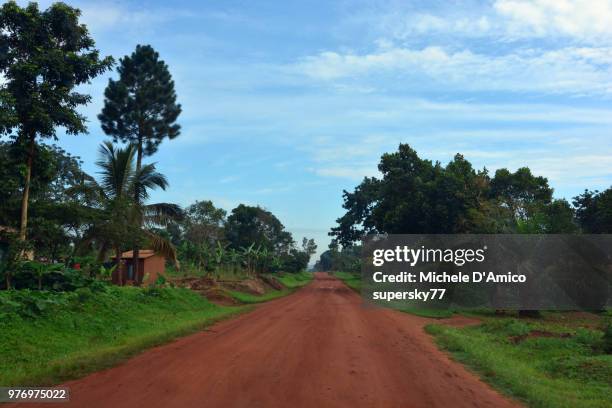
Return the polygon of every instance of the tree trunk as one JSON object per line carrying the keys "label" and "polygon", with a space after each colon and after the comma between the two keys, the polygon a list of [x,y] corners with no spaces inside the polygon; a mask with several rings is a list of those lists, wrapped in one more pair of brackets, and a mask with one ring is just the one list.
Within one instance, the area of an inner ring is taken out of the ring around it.
{"label": "tree trunk", "polygon": [[[26,236],[28,216],[28,208],[31,177],[35,144],[35,134],[31,134],[29,137],[29,148],[27,161],[26,166],[26,171],[21,206],[21,214],[20,225],[19,238],[22,242],[26,240]],[[24,253],[22,256],[26,254]]]}
{"label": "tree trunk", "polygon": [[[123,273],[123,269],[121,263],[121,255],[122,255],[121,251],[119,247],[115,247],[116,255],[116,264],[117,278],[119,286],[123,286],[124,284]],[[112,280],[112,275],[111,278]]]}
{"label": "tree trunk", "polygon": [[[140,285],[142,281],[140,274],[139,255],[139,246],[137,242],[133,249],[133,254],[132,263],[133,267],[134,279],[136,284]],[[142,165],[142,137],[140,137],[137,149],[136,174],[140,172]],[[136,182],[135,187],[135,192],[134,201],[137,207],[139,204],[139,194],[140,186],[138,182]],[[140,228],[142,224],[142,220],[139,219],[137,220],[139,228]]]}
{"label": "tree trunk", "polygon": [[5,279],[6,281],[6,290],[10,290],[11,288],[11,275],[9,271],[6,271]]}

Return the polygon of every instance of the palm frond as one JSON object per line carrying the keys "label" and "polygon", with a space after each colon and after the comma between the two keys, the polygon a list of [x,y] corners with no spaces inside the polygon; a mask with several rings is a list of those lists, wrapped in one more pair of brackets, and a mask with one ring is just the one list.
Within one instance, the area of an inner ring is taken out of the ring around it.
{"label": "palm frond", "polygon": [[178,270],[180,266],[177,257],[176,249],[172,243],[163,237],[152,232],[148,230],[144,230],[145,235],[146,235],[150,242],[151,248],[154,252],[164,257],[173,261]]}
{"label": "palm frond", "polygon": [[99,149],[99,158],[95,164],[101,168],[101,178],[100,185],[109,197],[120,197],[124,196],[129,192],[130,184],[134,171],[134,149],[131,145],[125,148],[117,148],[110,142],[104,142]]}
{"label": "palm frond", "polygon": [[181,220],[183,216],[183,212],[180,206],[172,203],[157,203],[153,204],[147,205],[144,208],[144,221],[150,224],[161,225],[166,225],[172,221],[177,221]]}
{"label": "palm frond", "polygon": [[160,188],[164,191],[168,186],[168,182],[166,177],[157,171],[154,163],[143,165],[139,172],[135,173],[133,179],[134,187],[138,187],[138,196],[141,202],[145,201],[149,198],[148,191]]}

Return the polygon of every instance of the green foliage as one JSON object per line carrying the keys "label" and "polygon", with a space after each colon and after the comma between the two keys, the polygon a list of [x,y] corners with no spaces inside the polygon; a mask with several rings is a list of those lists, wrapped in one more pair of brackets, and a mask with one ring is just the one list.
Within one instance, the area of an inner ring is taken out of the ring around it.
{"label": "green foliage", "polygon": [[18,291],[0,291],[0,353],[5,357],[0,360],[0,385],[43,385],[56,384],[112,365],[148,347],[159,344],[201,328],[221,318],[227,317],[245,309],[214,305],[196,293],[185,289],[157,288],[153,290],[131,287],[104,286],[105,290],[99,291],[94,285],[72,292]]}
{"label": "green foliage", "polygon": [[297,273],[283,273],[274,275],[274,277],[280,281],[284,286],[290,289],[298,288],[304,286],[314,279],[312,273],[304,271]]}
{"label": "green foliage", "polygon": [[284,287],[282,290],[268,290],[266,293],[259,295],[232,290],[226,292],[236,300],[242,303],[247,304],[261,303],[281,297],[285,296],[302,287],[309,283],[313,278],[312,273],[303,271],[298,273],[280,273],[271,275],[267,275],[279,281]]}
{"label": "green foliage", "polygon": [[341,280],[348,286],[355,291],[360,292],[361,290],[361,278],[360,274],[350,273],[352,272],[337,271],[333,271],[334,276]]}
{"label": "green foliage", "polygon": [[233,209],[226,222],[225,227],[225,234],[230,246],[235,249],[247,248],[252,245],[274,251],[281,252],[285,252],[292,246],[294,242],[290,233],[285,230],[283,224],[270,212],[260,207],[249,206],[241,204]]}
{"label": "green foliage", "polygon": [[608,323],[605,328],[604,333],[604,335],[602,339],[602,348],[604,352],[608,354],[612,354],[612,323]]}
{"label": "green foliage", "polygon": [[195,244],[213,243],[222,239],[224,235],[223,228],[225,221],[226,211],[220,208],[215,207],[211,200],[197,201],[185,208],[185,216],[181,225],[184,231],[184,239]]}
{"label": "green foliage", "polygon": [[[81,168],[80,158],[71,155],[55,145],[37,144],[34,155],[30,192],[31,203],[29,207],[30,221],[28,229],[28,236],[32,247],[37,255],[55,261],[68,258],[73,254],[73,249],[82,237],[83,226],[93,221],[99,213],[93,208],[94,198],[84,193],[83,187],[87,180],[91,179]],[[24,162],[27,158],[22,149],[14,143],[0,142],[0,225],[16,227],[21,203],[21,187],[24,183]]]}
{"label": "green foliage", "polygon": [[361,273],[361,262],[360,258],[361,254],[361,246],[356,245],[352,246],[344,247],[341,250],[336,243],[332,242],[330,249],[322,253],[319,260],[315,265],[315,270],[320,271],[342,271],[357,274]]}
{"label": "green foliage", "polygon": [[39,11],[37,3],[33,2],[23,9],[13,1],[9,1],[0,8],[0,39],[4,46],[0,66],[0,71],[4,75],[5,81],[3,97],[11,96],[15,122],[11,124],[18,129],[18,137],[55,137],[56,126],[62,126],[70,134],[85,132],[85,118],[77,112],[76,108],[90,101],[90,96],[73,91],[74,87],[86,83],[109,68],[113,61],[111,57],[100,58],[99,53],[85,26],[79,23],[80,11],[63,3],[54,3],[46,11]]}
{"label": "green foliage", "polygon": [[394,234],[409,233],[506,233],[511,232],[534,233],[564,233],[576,231],[573,208],[564,200],[552,200],[552,191],[546,178],[534,176],[528,168],[520,168],[513,173],[506,169],[498,169],[492,179],[486,169],[478,171],[459,153],[446,166],[419,158],[416,152],[406,144],[400,144],[398,152],[383,154],[378,167],[383,177],[365,178],[352,192],[344,191],[343,196],[346,213],[337,220],[338,225],[330,232],[336,241],[348,248],[367,234],[384,233]]}
{"label": "green foliage", "polygon": [[0,232],[0,238],[3,243],[6,243],[6,252],[3,253],[2,259],[0,259],[0,274],[3,278],[4,282],[3,283],[5,289],[10,289],[14,287],[14,278],[24,263],[23,259],[23,254],[32,249],[32,245],[30,241],[19,239],[18,235],[10,230],[1,229]]}
{"label": "green foliage", "polygon": [[218,277],[222,275],[237,275],[243,271],[251,276],[263,273],[286,272],[296,273],[306,269],[311,256],[316,250],[316,245],[313,239],[303,239],[301,248],[297,247],[292,236],[272,213],[259,207],[249,207],[242,204],[235,208],[226,220],[224,210],[217,208],[209,201],[198,201],[185,209],[185,217],[179,222],[175,223],[172,232],[172,238],[177,244],[179,256],[185,272],[193,271],[197,274],[211,274]]}
{"label": "green foliage", "polygon": [[612,187],[602,192],[585,190],[583,194],[574,198],[574,205],[576,208],[576,214],[583,231],[587,233],[612,233]]}
{"label": "green foliage", "polygon": [[111,57],[101,58],[85,26],[79,23],[80,11],[60,2],[52,4],[46,11],[40,11],[35,1],[23,8],[13,1],[8,1],[0,9],[0,41],[2,48],[0,59],[0,73],[4,79],[0,92],[0,116],[4,121],[0,127],[1,133],[10,135],[25,158],[24,163],[23,199],[20,217],[20,239],[25,239],[26,233],[30,187],[38,138],[56,138],[56,128],[61,127],[69,134],[86,133],[85,117],[78,112],[78,106],[90,103],[90,96],[73,90],[78,86],[86,83],[109,68],[113,62]]}
{"label": "green foliage", "polygon": [[[89,188],[93,191],[97,192],[104,216],[98,219],[87,232],[87,238],[91,241],[97,241],[103,253],[110,248],[115,249],[115,257],[128,245],[141,245],[145,242],[152,249],[172,260],[176,260],[176,252],[174,246],[166,239],[156,233],[155,227],[181,217],[181,210],[177,205],[167,203],[145,204],[149,190],[157,188],[165,189],[167,185],[166,177],[157,172],[155,166],[151,164],[143,166],[139,172],[134,166],[134,147],[117,148],[109,142],[105,142],[100,148],[100,157],[96,164],[101,168],[101,178],[99,183],[93,180],[89,181]],[[137,184],[139,187],[139,201],[134,201],[133,197]]]}
{"label": "green foliage", "polygon": [[603,354],[602,339],[605,335],[601,330],[583,328],[572,325],[571,317],[563,319],[564,324],[552,319],[556,314],[552,313],[547,318],[527,321],[510,318],[487,318],[483,325],[458,328],[439,325],[428,326],[427,331],[435,336],[438,343],[451,352],[455,358],[465,363],[482,375],[484,379],[510,395],[517,397],[533,407],[603,407],[609,405],[609,396],[612,391],[612,360],[609,355]]}
{"label": "green foliage", "polygon": [[31,289],[61,291],[73,291],[82,287],[88,286],[94,282],[94,278],[83,272],[83,270],[76,270],[71,268],[67,268],[62,264],[44,264],[37,262],[25,261],[13,270],[13,288],[20,289]]}
{"label": "green foliage", "polygon": [[288,289],[281,290],[275,290],[269,291],[264,294],[260,295],[256,295],[237,291],[228,291],[228,294],[241,303],[248,304],[253,304],[260,303],[272,300],[281,297],[285,296],[293,292]]}
{"label": "green foliage", "polygon": [[111,281],[112,277],[112,273],[116,270],[117,266],[117,264],[115,264],[109,267],[105,267],[104,265],[100,265],[98,270],[97,277],[105,281]]}
{"label": "green foliage", "polygon": [[119,80],[110,79],[105,92],[105,100],[103,109],[98,117],[101,122],[103,131],[114,138],[115,142],[119,141],[135,145],[140,160],[141,151],[147,156],[153,155],[164,138],[172,139],[178,136],[180,132],[180,126],[175,123],[181,111],[180,105],[176,103],[176,96],[174,88],[174,83],[165,62],[159,59],[159,54],[149,45],[138,45],[133,53],[120,59],[118,70]]}

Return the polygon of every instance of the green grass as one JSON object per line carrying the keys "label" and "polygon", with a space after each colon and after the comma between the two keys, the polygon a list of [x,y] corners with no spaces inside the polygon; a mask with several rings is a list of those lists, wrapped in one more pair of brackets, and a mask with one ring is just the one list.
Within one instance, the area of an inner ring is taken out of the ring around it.
{"label": "green grass", "polygon": [[[554,314],[550,314],[543,319],[520,320],[512,318],[487,318],[482,325],[461,328],[433,325],[427,326],[427,331],[434,336],[438,344],[451,353],[455,359],[464,363],[479,374],[483,379],[507,394],[526,402],[530,407],[555,408],[569,407],[576,408],[612,407],[612,356],[603,353],[603,331],[592,325],[588,328],[573,323],[571,318],[565,320],[553,318]],[[551,333],[546,336],[535,336],[533,330]]]}
{"label": "green grass", "polygon": [[[407,313],[408,313],[423,317],[438,318],[444,318],[451,317],[454,313],[453,311],[445,309],[435,309],[411,308],[397,309]],[[361,275],[347,272],[333,272],[333,275],[345,283],[349,287],[360,294],[362,287],[361,282]]]}
{"label": "green grass", "polygon": [[285,289],[281,290],[273,290],[266,293],[262,295],[257,295],[236,291],[228,291],[229,294],[235,299],[242,303],[249,304],[260,303],[268,301],[291,294],[293,292],[289,289]]}
{"label": "green grass", "polygon": [[412,314],[417,316],[431,318],[447,318],[452,317],[454,313],[452,310],[444,309],[436,309],[414,308],[401,308],[397,309],[403,312]]}
{"label": "green grass", "polygon": [[300,288],[311,282],[313,278],[313,274],[309,272],[303,271],[299,273],[284,273],[275,275],[271,275],[279,280],[284,286],[290,289]]}
{"label": "green grass", "polygon": [[281,290],[271,290],[262,295],[257,295],[236,291],[228,291],[229,294],[235,299],[242,303],[249,304],[260,303],[268,301],[291,294],[296,290],[308,284],[313,278],[312,273],[303,271],[299,273],[289,273],[271,274],[270,276],[275,278],[283,284],[285,288]]}
{"label": "green grass", "polygon": [[357,292],[361,293],[361,278],[360,274],[356,274],[347,272],[334,271],[333,274],[334,276],[342,281],[349,287]]}
{"label": "green grass", "polygon": [[249,307],[226,307],[214,305],[197,294],[186,289],[146,289],[131,287],[110,287],[103,291],[95,292],[85,288],[72,293],[37,293],[24,291],[0,292],[0,386],[22,385],[48,385],[79,377],[91,372],[109,367],[145,349],[201,329],[214,322],[247,310]]}
{"label": "green grass", "polygon": [[191,264],[186,263],[181,265],[180,270],[178,270],[172,265],[167,265],[165,274],[169,277],[174,278],[198,277],[201,278],[207,276],[207,275],[213,277],[218,280],[240,280],[247,279],[250,277],[244,269],[229,267],[219,267],[214,271],[210,272]]}

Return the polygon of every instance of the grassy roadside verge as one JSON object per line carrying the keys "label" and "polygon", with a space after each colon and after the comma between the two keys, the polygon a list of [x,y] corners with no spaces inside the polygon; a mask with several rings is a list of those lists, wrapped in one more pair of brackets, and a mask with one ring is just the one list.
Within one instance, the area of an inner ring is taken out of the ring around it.
{"label": "grassy roadside verge", "polygon": [[229,294],[235,299],[242,303],[249,304],[261,303],[285,296],[290,294],[309,283],[313,278],[312,273],[306,272],[301,272],[299,273],[288,273],[269,275],[282,283],[285,288],[281,290],[271,290],[262,295],[255,295],[248,293],[236,291],[228,291]]}
{"label": "grassy roadside verge", "polygon": [[[401,309],[401,311],[423,317],[436,318],[445,318],[450,317],[455,313],[449,310],[425,309],[405,308],[407,309]],[[361,295],[361,275],[347,272],[335,272],[331,273],[343,282],[349,287]]]}
{"label": "grassy roadside verge", "polygon": [[339,279],[343,282],[350,288],[359,293],[361,292],[361,277],[359,274],[355,274],[347,272],[333,271],[332,275]]}
{"label": "grassy roadside verge", "polygon": [[569,407],[581,408],[612,407],[612,355],[605,353],[605,340],[601,323],[585,323],[576,318],[566,319],[561,323],[550,316],[540,320],[525,321],[506,317],[486,319],[482,325],[462,328],[456,328],[440,325],[431,325],[426,328],[440,346],[450,352],[455,359],[465,364],[492,385],[508,395],[521,399],[530,407],[553,408]]}
{"label": "grassy roadside verge", "polygon": [[228,307],[212,304],[197,294],[186,289],[147,289],[128,287],[109,287],[94,292],[85,288],[70,293],[36,292],[17,291],[0,293],[0,386],[48,385],[79,377],[92,372],[112,366],[148,348],[196,331],[219,320],[247,311],[248,307]]}

